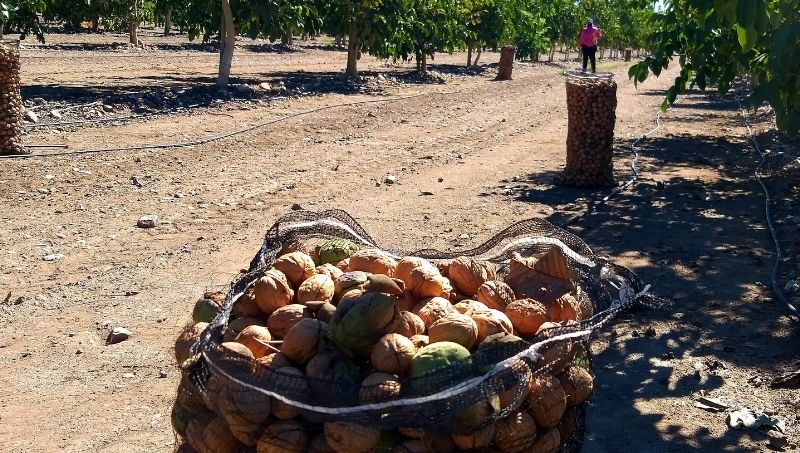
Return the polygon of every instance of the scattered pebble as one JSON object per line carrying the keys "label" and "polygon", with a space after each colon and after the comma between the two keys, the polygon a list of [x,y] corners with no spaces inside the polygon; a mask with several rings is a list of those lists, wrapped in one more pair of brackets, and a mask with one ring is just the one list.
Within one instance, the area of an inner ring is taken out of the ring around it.
{"label": "scattered pebble", "polygon": [[107,337],[107,344],[110,345],[119,343],[128,339],[132,335],[130,331],[123,327],[114,327]]}
{"label": "scattered pebble", "polygon": [[24,119],[32,123],[37,123],[40,121],[39,120],[38,116],[34,112],[30,110],[26,110],[24,115]]}
{"label": "scattered pebble", "polygon": [[781,450],[788,446],[789,442],[786,436],[782,433],[776,430],[767,431],[768,442],[771,447]]}
{"label": "scattered pebble", "polygon": [[136,225],[140,228],[154,228],[158,219],[158,215],[146,215],[139,218]]}
{"label": "scattered pebble", "polygon": [[384,183],[387,184],[392,184],[396,183],[397,179],[395,175],[393,175],[389,174],[384,177]]}
{"label": "scattered pebble", "polygon": [[46,261],[50,262],[64,259],[65,257],[66,256],[60,253],[53,253],[55,254],[50,254],[43,257],[43,260]]}
{"label": "scattered pebble", "polygon": [[798,285],[796,280],[791,280],[786,283],[786,284],[784,288],[784,292],[791,293],[792,293],[798,290]]}

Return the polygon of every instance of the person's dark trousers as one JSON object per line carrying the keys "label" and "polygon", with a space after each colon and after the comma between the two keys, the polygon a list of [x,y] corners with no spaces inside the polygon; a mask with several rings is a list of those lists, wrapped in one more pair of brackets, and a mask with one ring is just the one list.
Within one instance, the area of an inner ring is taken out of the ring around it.
{"label": "person's dark trousers", "polygon": [[586,71],[587,67],[587,61],[590,60],[591,62],[591,68],[593,73],[597,72],[596,71],[596,57],[597,45],[589,47],[585,45],[582,45],[581,48],[583,56],[583,63],[582,67],[584,72]]}

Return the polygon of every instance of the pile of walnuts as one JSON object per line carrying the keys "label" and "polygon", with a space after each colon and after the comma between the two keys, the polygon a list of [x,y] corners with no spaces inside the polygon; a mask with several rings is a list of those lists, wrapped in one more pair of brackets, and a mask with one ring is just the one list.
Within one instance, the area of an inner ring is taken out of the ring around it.
{"label": "pile of walnuts", "polygon": [[615,185],[613,173],[613,146],[615,122],[615,114],[617,103],[616,93],[617,83],[610,79],[586,77],[568,77],[566,86],[568,109],[568,125],[566,166],[560,177],[560,184],[582,187],[610,187]]}
{"label": "pile of walnuts", "polygon": [[22,115],[24,111],[20,89],[20,55],[17,41],[0,41],[0,94],[2,98],[0,104],[0,155],[23,153],[25,149],[22,144]]}
{"label": "pile of walnuts", "polygon": [[[265,367],[278,371],[270,375],[294,378],[298,392],[325,392],[325,384],[334,381],[341,389],[350,384],[358,391],[356,405],[385,402],[401,398],[402,387],[500,342],[536,342],[552,337],[561,327],[593,316],[593,307],[572,280],[565,256],[557,246],[537,257],[512,256],[502,277],[494,263],[467,256],[433,262],[412,256],[398,259],[378,249],[361,249],[346,240],[331,240],[312,249],[302,244],[287,245],[271,266],[234,302],[221,347],[231,356],[241,357],[239,373],[250,373]],[[577,431],[579,407],[594,390],[583,343],[555,342],[540,350],[542,357],[532,368],[519,361],[520,380],[511,388],[452,415],[452,419],[435,430],[400,427],[397,431],[381,432],[375,427],[343,422],[311,423],[287,402],[214,374],[202,393],[187,375],[182,379],[172,414],[173,427],[185,441],[181,451],[205,453],[237,452],[248,447],[260,453],[311,452],[351,453],[381,451],[410,452],[466,450],[485,447],[504,452],[557,452]],[[183,329],[174,347],[179,365],[192,361],[192,347],[210,321],[222,310],[223,293],[208,293],[195,304],[192,323]],[[500,419],[492,415],[513,404],[511,415]]]}

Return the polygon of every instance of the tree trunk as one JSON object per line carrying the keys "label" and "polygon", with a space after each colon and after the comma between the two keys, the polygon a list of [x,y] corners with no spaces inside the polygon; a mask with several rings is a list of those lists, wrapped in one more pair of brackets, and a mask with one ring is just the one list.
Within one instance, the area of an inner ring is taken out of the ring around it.
{"label": "tree trunk", "polygon": [[564,62],[565,60],[565,62],[569,61],[569,58],[570,52],[568,47],[565,52]]}
{"label": "tree trunk", "polygon": [[220,33],[220,58],[217,85],[221,87],[227,86],[229,82],[231,67],[234,51],[236,35],[234,26],[232,13],[230,4],[230,0],[221,0],[222,10]]}
{"label": "tree trunk", "polygon": [[129,43],[134,46],[138,46],[139,42],[138,33],[138,28],[136,24],[135,20],[132,19],[129,25]]}
{"label": "tree trunk", "polygon": [[1,22],[0,23],[0,40],[4,39],[4,32],[5,22],[3,21]]}
{"label": "tree trunk", "polygon": [[291,25],[286,25],[284,33],[284,37],[282,39],[282,44],[290,46],[293,45],[293,31]]}
{"label": "tree trunk", "polygon": [[556,48],[556,43],[554,42],[552,42],[548,60],[549,62],[553,62]]}
{"label": "tree trunk", "polygon": [[172,7],[168,7],[166,13],[165,12],[164,31],[164,36],[169,36],[171,32],[171,25],[172,27],[171,19]]}
{"label": "tree trunk", "polygon": [[134,0],[132,9],[129,15],[129,43],[134,46],[138,46],[139,42],[138,35],[138,0]]}
{"label": "tree trunk", "polygon": [[479,59],[481,55],[482,51],[482,50],[481,46],[477,46],[477,51],[473,65],[476,66],[479,64]]}
{"label": "tree trunk", "polygon": [[351,30],[351,31],[348,37],[348,55],[346,72],[347,76],[352,77],[357,77],[358,75],[357,63],[359,50],[360,45],[356,36],[355,30]]}
{"label": "tree trunk", "polygon": [[94,33],[99,33],[99,16],[96,16],[92,18],[92,24],[91,31]]}
{"label": "tree trunk", "polygon": [[473,66],[472,65],[472,60],[473,46],[471,42],[468,46],[467,59],[467,67]]}
{"label": "tree trunk", "polygon": [[427,75],[427,56],[426,52],[423,51],[421,54],[420,65],[420,74],[425,75]]}

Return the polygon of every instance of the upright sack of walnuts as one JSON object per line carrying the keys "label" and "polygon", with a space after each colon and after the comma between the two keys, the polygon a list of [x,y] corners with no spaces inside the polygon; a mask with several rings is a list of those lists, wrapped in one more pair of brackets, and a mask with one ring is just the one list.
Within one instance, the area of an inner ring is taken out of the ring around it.
{"label": "upright sack of walnuts", "polygon": [[19,45],[18,41],[4,40],[0,42],[0,95],[3,99],[0,103],[0,155],[16,154],[23,153],[25,149],[22,144],[22,120],[23,106],[20,91],[20,64]]}
{"label": "upright sack of walnuts", "polygon": [[516,49],[514,46],[503,46],[501,49],[501,56],[498,68],[498,73],[497,80],[511,80]]}
{"label": "upright sack of walnuts", "polygon": [[610,187],[615,185],[613,170],[613,147],[615,120],[617,101],[616,95],[617,85],[610,74],[604,75],[577,73],[567,73],[566,80],[568,111],[568,126],[566,167],[560,177],[560,183],[564,185],[583,187]]}
{"label": "upright sack of walnuts", "polygon": [[345,453],[493,451],[506,452],[578,452],[583,436],[585,408],[594,390],[589,340],[592,332],[608,324],[622,310],[646,295],[647,288],[629,271],[593,254],[580,239],[538,218],[517,222],[473,250],[454,252],[432,250],[402,251],[381,247],[344,211],[294,211],[280,218],[269,231],[249,270],[237,278],[227,293],[209,292],[195,303],[191,322],[180,332],[174,351],[182,375],[172,413],[172,423],[187,452],[210,453],[330,452]]}

